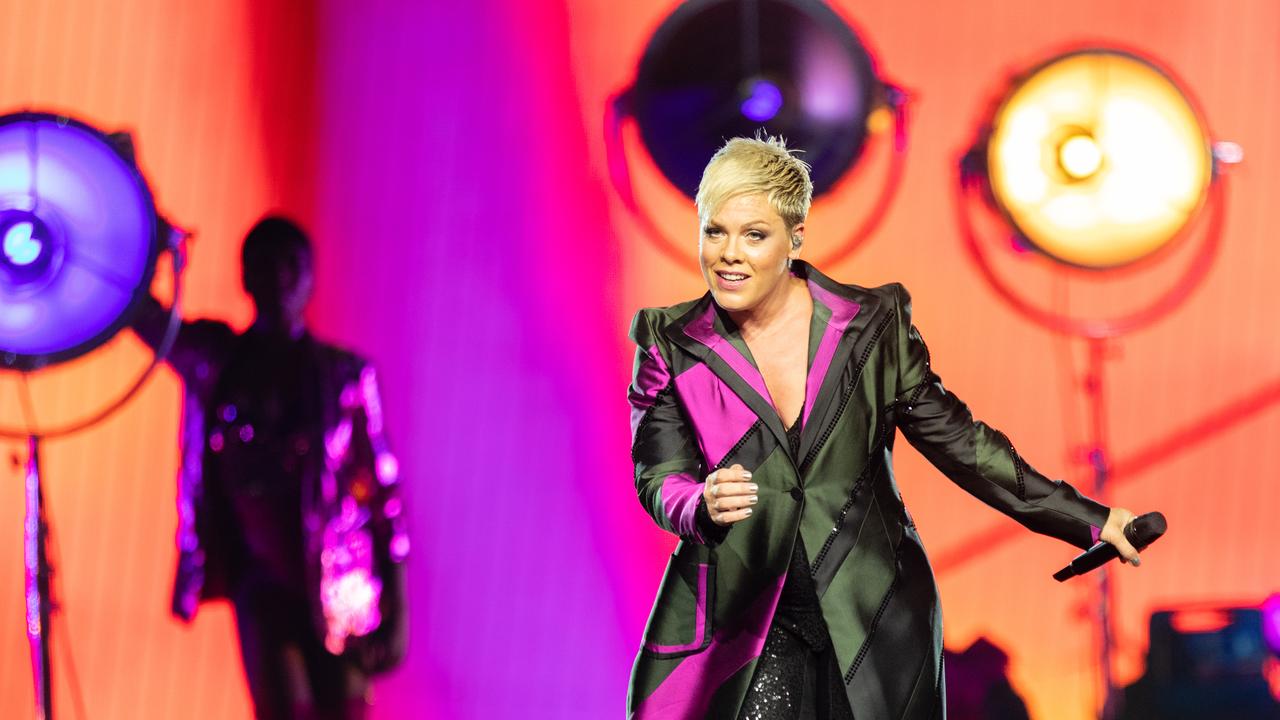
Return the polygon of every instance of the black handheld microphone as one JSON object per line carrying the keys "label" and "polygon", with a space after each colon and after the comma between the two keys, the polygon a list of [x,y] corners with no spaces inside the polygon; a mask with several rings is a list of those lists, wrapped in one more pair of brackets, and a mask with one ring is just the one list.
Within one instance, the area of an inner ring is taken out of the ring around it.
{"label": "black handheld microphone", "polygon": [[[1068,565],[1053,575],[1055,580],[1062,582],[1072,577],[1086,573],[1095,569],[1109,561],[1119,557],[1118,550],[1110,543],[1099,541],[1089,549],[1079,555]],[[1165,533],[1167,526],[1165,517],[1159,512],[1150,512],[1136,517],[1124,527],[1124,536],[1135,549],[1141,551]]]}

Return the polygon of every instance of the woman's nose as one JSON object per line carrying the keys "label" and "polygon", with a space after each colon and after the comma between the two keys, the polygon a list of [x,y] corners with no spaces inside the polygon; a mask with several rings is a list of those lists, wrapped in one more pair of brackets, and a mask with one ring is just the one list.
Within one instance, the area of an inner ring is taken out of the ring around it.
{"label": "woman's nose", "polygon": [[721,255],[723,260],[732,261],[740,259],[741,255],[740,250],[740,240],[733,236],[729,236],[723,246]]}

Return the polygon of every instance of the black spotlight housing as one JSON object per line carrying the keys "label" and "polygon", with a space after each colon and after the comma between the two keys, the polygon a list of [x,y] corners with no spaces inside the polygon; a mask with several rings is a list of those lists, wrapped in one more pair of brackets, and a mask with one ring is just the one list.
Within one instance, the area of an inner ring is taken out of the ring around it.
{"label": "black spotlight housing", "polygon": [[810,164],[815,197],[829,190],[860,157],[867,139],[869,115],[884,103],[886,87],[877,77],[873,58],[849,25],[824,3],[814,0],[693,0],[678,7],[657,29],[643,54],[634,84],[622,99],[623,111],[635,118],[642,139],[657,167],[673,186],[693,198],[703,169],[714,152],[730,137],[754,135],[760,129],[786,137],[789,145],[805,150],[803,157]]}

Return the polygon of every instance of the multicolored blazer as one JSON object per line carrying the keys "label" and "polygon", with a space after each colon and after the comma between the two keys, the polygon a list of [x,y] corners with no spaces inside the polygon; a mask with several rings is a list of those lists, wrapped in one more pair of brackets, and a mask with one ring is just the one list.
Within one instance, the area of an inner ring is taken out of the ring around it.
{"label": "multicolored blazer", "polygon": [[[748,688],[784,582],[794,540],[801,536],[811,558],[811,571],[853,711],[858,718],[907,719],[943,717],[942,636],[938,592],[924,549],[894,480],[892,458],[896,430],[956,484],[1031,529],[1084,548],[1092,545],[1109,511],[1063,482],[1048,480],[1020,458],[1004,434],[973,418],[963,402],[945,389],[931,366],[928,351],[910,316],[910,297],[899,283],[870,289],[836,283],[802,262],[792,271],[806,280],[814,302],[809,338],[809,363],[799,452],[793,455],[762,378],[734,324],[709,296],[666,308],[642,309],[630,329],[638,350],[630,392],[636,489],[641,503],[659,525],[682,538],[664,574],[633,669],[628,696],[629,718],[735,718]],[[752,471],[760,499],[752,516],[715,539],[698,520],[704,479],[711,471],[737,463]]]}
{"label": "multicolored blazer", "polygon": [[[409,549],[396,462],[385,441],[380,397],[373,367],[354,353],[307,338],[305,346],[319,372],[319,416],[307,452],[317,457],[303,478],[301,515],[307,591],[317,637],[335,654],[343,653],[349,638],[370,634],[382,624],[383,593],[403,593],[398,571],[395,587],[385,586],[394,566],[404,562]],[[229,597],[240,573],[237,529],[224,494],[205,473],[207,453],[218,452],[229,433],[242,433],[233,412],[220,418],[211,406],[220,374],[236,350],[240,337],[223,322],[204,320],[183,323],[167,362],[183,380],[184,398],[178,492],[177,562],[172,601],[172,614],[190,622],[202,600]],[[143,341],[155,348],[163,335],[167,313],[153,301],[145,307],[133,327]],[[407,611],[398,597],[388,605],[400,613]]]}

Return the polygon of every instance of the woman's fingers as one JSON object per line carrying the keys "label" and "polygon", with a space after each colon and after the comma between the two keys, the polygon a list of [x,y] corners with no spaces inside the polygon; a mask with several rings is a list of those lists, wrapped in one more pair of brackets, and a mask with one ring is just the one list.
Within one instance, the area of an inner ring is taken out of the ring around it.
{"label": "woman's fingers", "polygon": [[707,477],[704,489],[704,500],[711,519],[717,524],[726,525],[743,520],[751,515],[751,508],[758,500],[757,496],[758,486],[750,481],[751,473],[747,471],[738,463],[728,468],[722,468],[712,473]]}
{"label": "woman's fingers", "polygon": [[727,468],[722,468],[715,471],[708,477],[708,481],[717,484],[729,482],[734,482],[749,481],[752,475],[749,471],[745,470],[741,464],[735,464]]}
{"label": "woman's fingers", "polygon": [[758,488],[756,484],[748,482],[720,482],[714,488],[712,494],[712,498],[725,498],[757,494]]}
{"label": "woman's fingers", "polygon": [[753,513],[751,508],[744,509],[725,513],[720,513],[718,521],[714,516],[713,518],[719,525],[728,525],[742,521],[749,517]]}
{"label": "woman's fingers", "polygon": [[722,496],[714,499],[710,507],[720,512],[724,512],[738,510],[754,506],[758,500],[757,495],[736,495],[728,497]]}
{"label": "woman's fingers", "polygon": [[722,468],[713,472],[705,479],[704,496],[709,500],[718,497],[727,495],[742,494],[742,485],[750,484],[751,473],[742,468],[738,463],[728,468]]}
{"label": "woman's fingers", "polygon": [[1136,517],[1134,513],[1124,508],[1115,507],[1110,510],[1108,518],[1100,534],[1100,539],[1113,545],[1125,562],[1138,566],[1140,561],[1138,552],[1124,535],[1124,528]]}

